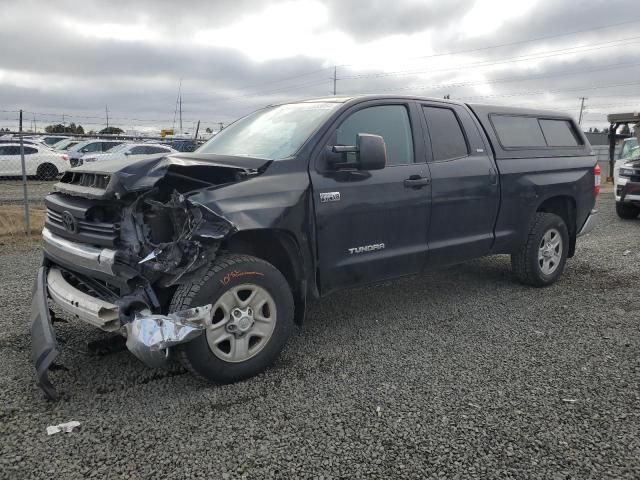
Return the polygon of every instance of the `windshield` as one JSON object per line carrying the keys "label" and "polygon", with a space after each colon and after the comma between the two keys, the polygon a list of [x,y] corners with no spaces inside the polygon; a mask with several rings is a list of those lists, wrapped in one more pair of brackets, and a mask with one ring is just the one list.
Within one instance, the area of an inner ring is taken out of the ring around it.
{"label": "windshield", "polygon": [[126,150],[132,146],[133,145],[125,143],[123,144],[117,144],[107,149],[106,152],[110,153],[114,153],[121,152],[121,151]]}
{"label": "windshield", "polygon": [[632,159],[640,157],[640,150],[637,139],[629,139],[624,142],[620,157],[622,159]]}
{"label": "windshield", "polygon": [[309,137],[340,104],[325,102],[315,103],[298,103],[266,108],[253,113],[241,119],[221,131],[197,150],[197,152],[225,155],[246,156],[269,159],[283,159],[293,156]]}
{"label": "windshield", "polygon": [[79,151],[80,149],[89,144],[93,142],[91,141],[83,141],[85,142],[80,142],[73,146],[68,149],[68,151],[74,153]]}
{"label": "windshield", "polygon": [[56,150],[60,150],[65,148],[72,143],[72,140],[68,139],[64,139],[56,143],[53,147]]}

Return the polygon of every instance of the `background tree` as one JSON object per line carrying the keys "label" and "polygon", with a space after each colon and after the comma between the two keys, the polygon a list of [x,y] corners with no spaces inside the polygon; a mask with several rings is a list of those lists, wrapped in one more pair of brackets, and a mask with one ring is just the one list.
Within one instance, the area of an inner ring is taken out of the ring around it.
{"label": "background tree", "polygon": [[627,135],[631,134],[630,128],[629,128],[628,124],[625,124],[622,129],[620,133],[623,134],[627,134]]}
{"label": "background tree", "polygon": [[117,127],[113,127],[111,126],[100,130],[99,134],[122,134],[123,132],[123,130]]}
{"label": "background tree", "polygon": [[205,131],[207,133],[213,133],[212,129],[209,127],[207,127]]}
{"label": "background tree", "polygon": [[80,134],[84,133],[83,127],[72,122],[66,126],[62,124],[57,124],[49,125],[45,127],[45,133],[61,133]]}

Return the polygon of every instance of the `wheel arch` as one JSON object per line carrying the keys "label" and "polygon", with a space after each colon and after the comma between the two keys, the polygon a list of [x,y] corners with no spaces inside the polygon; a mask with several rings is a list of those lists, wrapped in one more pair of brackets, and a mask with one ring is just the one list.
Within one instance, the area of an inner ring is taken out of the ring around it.
{"label": "wheel arch", "polygon": [[242,230],[225,239],[221,245],[221,250],[233,253],[252,255],[268,262],[281,272],[289,284],[293,295],[295,309],[294,314],[294,322],[299,325],[303,323],[306,307],[307,282],[304,270],[304,261],[301,250],[294,236],[285,230],[275,229],[253,229],[249,230]]}
{"label": "wheel arch", "polygon": [[569,195],[559,195],[546,198],[537,206],[536,213],[551,213],[557,215],[563,219],[567,227],[569,235],[569,244],[568,257],[572,258],[575,252],[577,230],[576,219],[577,217],[576,202],[575,198]]}

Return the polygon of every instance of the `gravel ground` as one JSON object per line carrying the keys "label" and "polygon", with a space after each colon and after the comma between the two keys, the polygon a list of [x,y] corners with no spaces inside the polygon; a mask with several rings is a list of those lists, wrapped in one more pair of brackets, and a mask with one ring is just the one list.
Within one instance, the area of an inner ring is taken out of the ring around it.
{"label": "gravel ground", "polygon": [[[577,478],[640,478],[640,221],[623,222],[614,215],[610,193],[600,201],[601,217],[599,229],[582,240],[560,283],[546,289],[532,289],[511,282],[508,256],[492,257],[418,277],[337,294],[310,307],[305,327],[295,335],[276,366],[257,378],[230,386],[205,386],[178,367],[151,371],[125,351],[97,358],[85,355],[86,341],[102,334],[77,323],[62,324],[57,330],[66,347],[59,360],[69,370],[52,372],[54,383],[66,394],[59,403],[47,403],[34,385],[29,353],[28,316],[30,291],[39,256],[36,248],[5,249],[0,255],[4,271],[0,291],[0,422],[0,478],[11,478],[327,478]],[[47,436],[45,427],[72,420],[81,421],[81,431]]]}
{"label": "gravel ground", "polygon": [[[22,180],[17,178],[8,179],[6,178],[0,178],[0,204],[5,203],[23,203],[24,196]],[[27,191],[29,202],[42,202],[47,194],[51,192],[56,181],[44,181],[29,179],[27,182]]]}

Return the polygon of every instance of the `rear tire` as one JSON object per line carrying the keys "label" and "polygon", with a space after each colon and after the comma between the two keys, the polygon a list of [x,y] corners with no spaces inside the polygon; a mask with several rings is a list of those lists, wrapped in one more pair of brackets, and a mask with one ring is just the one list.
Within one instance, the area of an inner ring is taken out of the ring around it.
{"label": "rear tire", "polygon": [[40,180],[50,181],[56,179],[59,173],[55,165],[49,163],[45,163],[38,166],[36,174],[37,179]]}
{"label": "rear tire", "polygon": [[569,238],[567,226],[561,217],[554,214],[537,212],[534,217],[529,227],[529,231],[526,240],[519,250],[511,255],[512,270],[516,279],[522,283],[537,287],[542,287],[550,285],[556,282],[564,270],[569,246]]}
{"label": "rear tire", "polygon": [[174,294],[169,311],[176,311],[210,303],[214,306],[212,325],[203,334],[192,341],[177,347],[177,356],[181,363],[192,373],[210,382],[221,383],[231,383],[257,375],[273,363],[284,347],[293,329],[294,304],[292,294],[287,280],[274,266],[260,259],[245,255],[220,255],[200,279],[179,287]]}
{"label": "rear tire", "polygon": [[621,202],[616,202],[616,212],[618,216],[622,219],[629,220],[637,218],[640,213],[640,208],[632,204]]}

